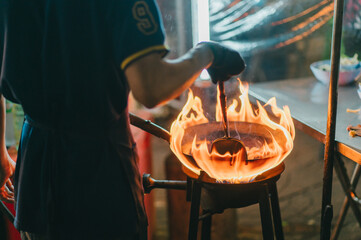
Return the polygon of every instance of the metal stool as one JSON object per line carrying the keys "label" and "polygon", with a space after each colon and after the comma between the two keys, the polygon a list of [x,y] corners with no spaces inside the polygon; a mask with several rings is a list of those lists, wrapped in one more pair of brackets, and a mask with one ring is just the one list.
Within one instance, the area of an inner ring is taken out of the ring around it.
{"label": "metal stool", "polygon": [[[188,237],[188,240],[196,240],[198,232],[198,222],[203,220],[201,238],[203,240],[209,240],[211,236],[212,215],[216,213],[221,213],[228,208],[239,208],[248,206],[259,203],[261,217],[263,240],[273,240],[275,235],[277,240],[283,240],[284,238],[277,190],[276,183],[285,167],[283,162],[280,165],[263,173],[255,178],[253,182],[240,184],[218,183],[203,172],[200,177],[183,166],[183,172],[188,176],[187,181],[165,180],[155,180],[148,174],[143,174],[143,186],[146,193],[150,193],[152,189],[157,188],[187,190],[187,201],[191,201],[191,208]],[[199,217],[199,210],[202,205],[202,215]]]}
{"label": "metal stool", "polygon": [[[238,184],[227,184],[217,183],[212,180],[205,178],[201,175],[200,177],[184,169],[184,172],[188,175],[187,200],[191,202],[191,208],[188,237],[188,240],[196,240],[198,233],[198,223],[202,220],[201,240],[207,240],[211,239],[211,234],[212,214],[221,213],[228,208],[241,208],[255,204],[259,204],[261,218],[263,239],[267,240],[274,239],[274,235],[277,240],[283,240],[284,238],[276,183],[284,169],[284,163],[277,167],[263,174],[261,178],[250,183]],[[202,215],[199,216],[200,207],[202,207]]]}

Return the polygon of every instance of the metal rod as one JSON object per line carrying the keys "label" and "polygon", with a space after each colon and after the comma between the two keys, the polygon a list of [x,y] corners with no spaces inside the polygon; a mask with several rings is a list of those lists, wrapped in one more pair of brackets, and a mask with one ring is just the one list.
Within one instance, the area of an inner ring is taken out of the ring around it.
{"label": "metal rod", "polygon": [[320,234],[321,240],[330,240],[331,224],[333,213],[331,201],[332,195],[332,185],[333,165],[335,146],[335,144],[336,112],[337,114],[338,81],[340,57],[341,43],[343,15],[344,0],[334,0],[334,15],[332,35],[331,64],[331,72],[329,88],[328,109],[327,131],[325,141],[324,167],[323,186],[322,200],[321,221],[321,230]]}
{"label": "metal rod", "polygon": [[191,201],[192,190],[193,182],[191,178],[187,176],[187,180],[186,195],[186,201],[189,202]]}
{"label": "metal rod", "polygon": [[277,240],[284,240],[284,235],[282,225],[281,213],[279,204],[279,200],[278,195],[277,186],[275,181],[270,181],[268,185],[270,194],[271,204],[272,214],[274,226],[275,234]]}
{"label": "metal rod", "polygon": [[168,131],[161,127],[155,124],[149,120],[145,120],[131,113],[129,113],[130,122],[132,125],[137,127],[157,137],[161,138],[165,140],[169,143],[170,141],[170,134]]}
{"label": "metal rod", "polygon": [[337,174],[340,181],[342,187],[349,201],[351,207],[358,222],[360,227],[361,227],[361,212],[358,206],[358,202],[357,201],[359,200],[354,192],[354,190],[350,183],[349,176],[348,178],[346,167],[345,168],[344,163],[338,155],[335,158],[335,170]]}
{"label": "metal rod", "polygon": [[269,192],[267,187],[266,185],[260,190],[259,195],[259,207],[261,218],[263,240],[274,240],[273,222],[272,223],[271,209],[269,196]]}
{"label": "metal rod", "polygon": [[[335,225],[331,238],[333,240],[337,240],[340,233],[348,210],[350,205],[349,202],[347,195],[344,199],[344,201],[339,214],[339,217],[336,224]],[[354,171],[351,178],[351,186],[355,189],[357,185],[360,177],[361,171],[361,165],[360,165],[356,163],[356,168],[355,166]]]}
{"label": "metal rod", "polygon": [[180,190],[186,190],[187,186],[187,181],[167,180],[156,180],[152,178],[151,178],[150,174],[143,174],[143,185],[144,191],[145,193],[149,193],[155,188],[169,189]]}
{"label": "metal rod", "polygon": [[222,115],[222,120],[225,133],[225,136],[228,137],[229,137],[229,132],[227,116],[227,99],[225,94],[224,83],[223,81],[219,81],[218,83],[219,97],[221,109]]}
{"label": "metal rod", "polygon": [[201,192],[202,188],[201,183],[197,181],[193,181],[192,197],[191,204],[190,219],[189,223],[188,236],[188,240],[197,240],[198,227],[199,219],[199,210],[200,206]]}

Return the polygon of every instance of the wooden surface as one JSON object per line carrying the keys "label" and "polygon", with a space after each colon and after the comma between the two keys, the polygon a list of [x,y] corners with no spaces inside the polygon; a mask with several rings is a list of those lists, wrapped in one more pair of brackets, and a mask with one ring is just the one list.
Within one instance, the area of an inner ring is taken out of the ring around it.
{"label": "wooden surface", "polygon": [[[278,106],[281,107],[285,105],[289,106],[296,127],[319,141],[324,143],[326,131],[327,121],[328,95],[328,87],[318,81],[314,78],[304,78],[302,79],[295,79],[261,83],[251,84],[249,92],[251,101],[256,101],[265,102],[272,97],[276,97]],[[346,128],[349,125],[354,125],[361,124],[361,113],[348,113],[346,109],[359,109],[361,106],[361,100],[357,93],[356,83],[348,86],[340,86],[338,89],[338,105],[336,125],[336,138],[338,150],[341,154],[360,164],[361,164],[361,137],[350,137]]]}

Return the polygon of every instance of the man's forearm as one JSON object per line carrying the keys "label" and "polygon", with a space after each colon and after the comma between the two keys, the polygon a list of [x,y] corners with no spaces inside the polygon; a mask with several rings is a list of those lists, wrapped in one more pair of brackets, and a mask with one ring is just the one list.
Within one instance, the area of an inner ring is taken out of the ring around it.
{"label": "man's forearm", "polygon": [[[212,62],[213,56],[209,49],[205,47],[199,47],[191,50],[186,54],[180,58],[175,60],[165,60],[163,64],[165,65],[163,69],[166,71],[163,75],[171,81],[162,81],[161,76],[157,78],[160,88],[157,89],[163,94],[164,99],[159,101],[161,102],[169,100],[174,98],[180,95],[184,90],[188,89],[201,73],[203,69],[207,68]],[[168,89],[172,89],[172,92],[168,92]]]}
{"label": "man's forearm", "polygon": [[211,50],[205,46],[199,46],[192,49],[180,58],[173,60],[163,60],[159,54],[155,53],[144,57],[129,66],[125,73],[134,96],[139,101],[147,107],[153,107],[164,102],[172,99],[180,95],[185,90],[191,86],[203,69],[208,67],[212,63],[213,57]]}

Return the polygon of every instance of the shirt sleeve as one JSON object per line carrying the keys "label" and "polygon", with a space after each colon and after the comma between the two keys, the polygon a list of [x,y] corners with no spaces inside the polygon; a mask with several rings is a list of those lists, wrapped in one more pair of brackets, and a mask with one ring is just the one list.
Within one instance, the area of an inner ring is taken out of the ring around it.
{"label": "shirt sleeve", "polygon": [[116,4],[118,8],[117,11],[113,30],[114,32],[114,41],[115,57],[117,62],[123,71],[131,63],[140,58],[152,52],[160,52],[165,55],[168,51],[164,43],[165,38],[163,25],[158,8],[154,0],[130,0],[126,1],[120,1]]}
{"label": "shirt sleeve", "polygon": [[2,1],[0,0],[0,75],[1,77],[2,69],[3,54],[4,48],[4,44],[5,26],[5,14],[4,16],[5,6],[4,1]]}

